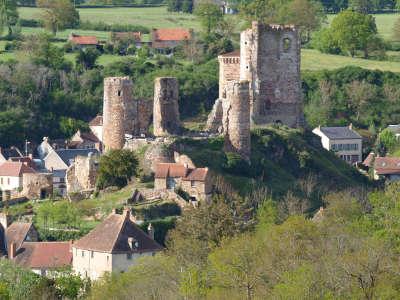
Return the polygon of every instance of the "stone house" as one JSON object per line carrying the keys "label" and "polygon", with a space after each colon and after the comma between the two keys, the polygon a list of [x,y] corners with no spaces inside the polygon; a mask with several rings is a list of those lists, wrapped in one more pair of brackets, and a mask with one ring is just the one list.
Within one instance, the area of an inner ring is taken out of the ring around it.
{"label": "stone house", "polygon": [[24,173],[23,176],[23,187],[22,194],[29,199],[43,199],[53,194],[53,177],[51,173]]}
{"label": "stone house", "polygon": [[54,150],[50,151],[44,159],[44,165],[47,170],[53,174],[53,188],[54,192],[58,192],[64,197],[67,193],[66,178],[66,174],[67,170],[74,162],[77,156],[81,156],[88,157],[90,153],[93,154],[99,154],[99,151],[96,149],[63,149],[59,150]]}
{"label": "stone house", "polygon": [[3,213],[0,213],[0,256],[6,257],[22,267],[27,268],[40,275],[49,275],[49,272],[72,264],[71,242],[38,242],[38,233],[32,223],[20,222],[16,222],[10,223],[10,217]]}
{"label": "stone house", "polygon": [[155,168],[155,182],[154,186],[155,190],[175,190],[181,188],[184,192],[188,193],[192,200],[209,200],[212,194],[212,185],[210,173],[208,168],[190,168],[187,164],[171,163],[158,163]]}
{"label": "stone house", "polygon": [[160,29],[153,29],[151,33],[151,46],[156,52],[165,54],[169,54],[174,51],[172,50],[182,43],[187,42],[191,40],[193,35],[193,29],[173,28],[162,28]]}
{"label": "stone house", "polygon": [[142,231],[134,222],[130,214],[129,209],[125,209],[122,214],[118,214],[114,211],[100,224],[85,236],[73,244],[73,271],[83,277],[87,277],[93,280],[98,279],[107,272],[124,272],[134,265],[139,257],[154,255],[163,249],[154,239],[154,233],[151,227],[149,231],[149,235]]}
{"label": "stone house", "polygon": [[313,133],[321,138],[322,147],[329,151],[332,151],[343,160],[350,164],[354,164],[362,161],[362,138],[353,128],[351,124],[349,126],[341,127],[323,127],[319,126],[312,131]]}
{"label": "stone house", "polygon": [[19,162],[13,162],[7,161],[0,164],[0,190],[7,193],[9,196],[13,193],[18,193],[22,190],[23,186],[23,178],[24,174],[31,173],[35,173],[37,172],[27,165],[27,164]]}

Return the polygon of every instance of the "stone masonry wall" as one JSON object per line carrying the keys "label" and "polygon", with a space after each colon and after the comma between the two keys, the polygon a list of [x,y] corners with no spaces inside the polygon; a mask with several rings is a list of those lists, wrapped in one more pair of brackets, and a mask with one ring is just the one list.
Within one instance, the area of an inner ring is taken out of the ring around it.
{"label": "stone masonry wall", "polygon": [[132,92],[133,84],[131,80],[127,77],[111,77],[104,79],[104,91],[103,114],[103,142],[105,150],[116,149],[122,149],[125,143],[125,131],[133,131],[134,127],[134,109]]}
{"label": "stone masonry wall", "polygon": [[236,53],[222,55],[218,57],[219,65],[220,66],[219,71],[219,98],[225,98],[224,93],[225,85],[226,85],[228,81],[235,80],[239,80],[240,74],[240,59],[239,54],[235,52]]}
{"label": "stone masonry wall", "polygon": [[240,79],[250,81],[250,89],[251,119],[255,125],[261,125],[271,123],[282,123],[292,127],[302,126],[304,122],[300,74],[300,42],[299,33],[296,27],[290,25],[286,26],[282,25],[265,25],[254,21],[251,28],[241,33]]}
{"label": "stone masonry wall", "polygon": [[226,101],[224,101],[224,113],[225,115],[223,119],[224,123],[225,143],[225,150],[236,152],[241,155],[244,159],[249,160],[251,148],[250,131],[250,114],[249,91],[249,81],[231,81],[227,83],[226,92]]}
{"label": "stone masonry wall", "polygon": [[98,155],[92,155],[90,153],[88,157],[84,156],[77,156],[75,160],[73,165],[71,165],[67,171],[66,177],[66,181],[67,189],[68,194],[94,190],[95,188],[98,170],[98,162],[99,158]]}
{"label": "stone masonry wall", "polygon": [[37,199],[44,198],[50,196],[53,192],[53,179],[52,174],[46,173],[23,173],[23,189],[22,194],[29,199]]}
{"label": "stone masonry wall", "polygon": [[179,96],[179,88],[177,79],[172,77],[161,77],[155,79],[154,96],[153,121],[154,131],[154,136],[164,136],[178,134],[181,127],[180,123],[179,106],[178,102]]}

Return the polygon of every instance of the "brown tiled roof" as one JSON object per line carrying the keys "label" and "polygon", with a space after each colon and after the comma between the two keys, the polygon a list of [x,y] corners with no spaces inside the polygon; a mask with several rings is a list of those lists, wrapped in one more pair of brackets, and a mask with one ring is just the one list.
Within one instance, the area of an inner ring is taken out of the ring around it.
{"label": "brown tiled roof", "polygon": [[48,269],[59,268],[71,265],[72,263],[72,251],[70,242],[24,242],[21,247],[17,252],[17,254],[14,260],[18,265],[28,268],[39,269]]}
{"label": "brown tiled roof", "polygon": [[100,141],[99,140],[93,133],[89,132],[80,132],[80,137],[84,140],[86,140],[91,141],[96,143]]}
{"label": "brown tiled roof", "polygon": [[21,176],[25,173],[36,173],[34,170],[25,164],[20,162],[10,162],[8,161],[1,164],[0,165],[0,176],[23,177]]}
{"label": "brown tiled roof", "polygon": [[93,36],[87,36],[74,35],[70,36],[69,40],[74,43],[80,45],[97,45],[98,43],[97,37]]}
{"label": "brown tiled roof", "polygon": [[370,167],[372,166],[373,158],[374,160],[375,154],[372,152],[370,152],[363,162],[362,164],[365,166]]}
{"label": "brown tiled roof", "polygon": [[158,163],[155,167],[155,178],[179,177],[186,177],[188,170],[184,165],[176,163]]}
{"label": "brown tiled roof", "polygon": [[235,50],[235,51],[219,55],[221,57],[240,57],[240,50]]}
{"label": "brown tiled roof", "polygon": [[103,116],[101,115],[97,115],[96,117],[89,122],[89,126],[102,126],[103,124]]}
{"label": "brown tiled roof", "polygon": [[377,174],[380,175],[400,174],[400,158],[398,157],[376,157],[374,163],[374,168]]}
{"label": "brown tiled roof", "polygon": [[[80,249],[100,252],[113,253],[153,252],[162,250],[162,247],[145,233],[131,220],[129,212],[125,211],[122,215],[114,213],[110,214],[104,221],[82,238],[72,245],[74,247]],[[131,248],[129,244],[129,239],[132,238],[133,244],[134,246],[136,241],[138,245]]]}
{"label": "brown tiled roof", "polygon": [[191,38],[191,34],[190,30],[185,29],[181,28],[163,28],[159,29],[155,29],[152,31],[152,35],[153,41],[181,41],[188,40]]}
{"label": "brown tiled roof", "polygon": [[116,39],[129,39],[137,41],[135,42],[140,42],[141,40],[141,32],[114,32],[116,33],[112,33]]}
{"label": "brown tiled roof", "polygon": [[193,169],[189,169],[189,172],[186,177],[182,178],[182,180],[189,181],[205,181],[208,173],[208,168],[197,168]]}
{"label": "brown tiled roof", "polygon": [[24,242],[29,231],[33,225],[32,223],[17,222],[13,222],[6,230],[7,249],[11,249],[10,248],[11,243],[15,243],[16,247],[16,250],[18,250]]}

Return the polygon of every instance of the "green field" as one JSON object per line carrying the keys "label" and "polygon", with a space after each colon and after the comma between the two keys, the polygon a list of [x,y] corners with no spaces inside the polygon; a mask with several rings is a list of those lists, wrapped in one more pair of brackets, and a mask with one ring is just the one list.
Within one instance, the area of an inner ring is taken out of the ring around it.
{"label": "green field", "polygon": [[[82,21],[99,22],[104,22],[110,24],[128,24],[139,25],[151,28],[183,27],[188,28],[199,29],[199,23],[194,15],[178,13],[168,12],[166,7],[151,7],[149,8],[91,8],[79,9],[80,17]],[[18,9],[21,18],[28,19],[40,19],[40,8],[32,8],[22,7]]]}

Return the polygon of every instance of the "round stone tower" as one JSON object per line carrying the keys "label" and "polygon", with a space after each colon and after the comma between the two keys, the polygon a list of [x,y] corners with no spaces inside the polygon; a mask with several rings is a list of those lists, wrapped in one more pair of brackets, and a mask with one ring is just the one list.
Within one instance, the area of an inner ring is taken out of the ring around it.
{"label": "round stone tower", "polygon": [[227,83],[226,90],[226,101],[224,111],[225,150],[236,152],[241,155],[243,159],[249,160],[250,158],[251,147],[250,126],[250,113],[249,90],[249,81],[231,81]]}
{"label": "round stone tower", "polygon": [[178,134],[181,127],[180,123],[179,106],[178,102],[179,96],[179,88],[177,79],[173,77],[160,77],[155,79],[154,94],[153,123],[155,136],[164,136]]}
{"label": "round stone tower", "polygon": [[105,151],[112,149],[123,149],[125,142],[125,133],[127,125],[126,121],[132,118],[128,115],[131,109],[129,109],[133,101],[132,91],[133,93],[133,84],[129,77],[110,77],[104,79],[104,91],[103,114],[103,142]]}

